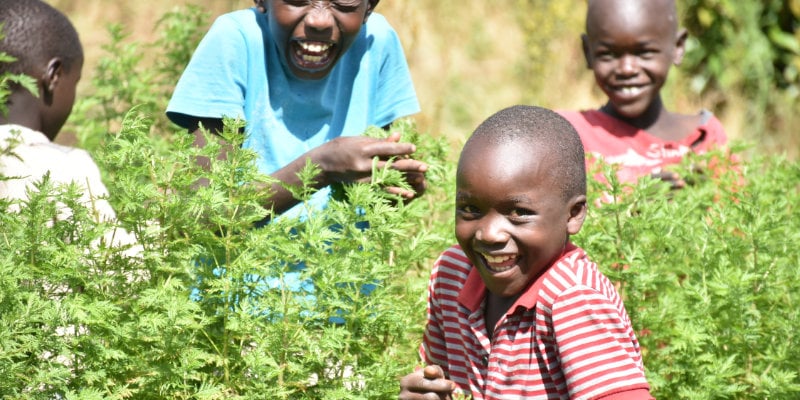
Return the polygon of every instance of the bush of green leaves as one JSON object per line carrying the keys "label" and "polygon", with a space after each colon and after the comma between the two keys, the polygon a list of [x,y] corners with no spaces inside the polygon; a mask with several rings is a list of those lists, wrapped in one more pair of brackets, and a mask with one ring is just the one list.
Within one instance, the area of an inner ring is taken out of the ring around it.
{"label": "bush of green leaves", "polygon": [[760,127],[767,127],[767,135],[776,129],[792,129],[792,122],[800,103],[800,2],[792,0],[743,1],[723,0],[684,0],[678,2],[684,16],[683,22],[690,32],[684,66],[690,77],[690,85],[695,92],[705,95],[718,92],[715,109],[724,109],[731,95],[737,95],[747,100],[745,109],[747,122],[746,131],[762,133]]}
{"label": "bush of green leaves", "polygon": [[[119,224],[136,235],[143,248],[139,256],[127,257],[123,249],[96,243],[108,226],[92,224],[90,211],[77,203],[77,187],[55,187],[45,179],[18,213],[8,211],[9,201],[0,203],[2,219],[0,313],[4,328],[0,338],[1,395],[20,398],[315,398],[385,398],[396,392],[396,378],[416,362],[413,348],[420,331],[421,290],[406,279],[410,270],[421,269],[442,238],[422,228],[431,215],[425,201],[404,203],[380,190],[385,184],[399,184],[402,178],[393,170],[377,171],[373,183],[345,187],[345,200],[332,202],[326,210],[309,209],[306,219],[278,218],[258,230],[252,226],[267,214],[258,204],[268,195],[252,183],[270,180],[254,171],[252,152],[237,150],[227,161],[215,163],[208,174],[194,165],[195,156],[212,154],[218,147],[192,148],[189,135],[179,136],[164,153],[149,135],[150,123],[134,111],[123,120],[121,131],[108,139],[96,158],[104,168],[117,171],[108,185],[117,208]],[[306,265],[302,277],[314,280],[313,292],[292,292],[279,283],[260,282],[254,277],[273,277],[279,281],[301,261]],[[74,210],[67,219],[57,219],[59,201]],[[192,186],[201,175],[210,178],[210,186],[197,190]],[[313,191],[297,187],[297,195],[305,200]],[[310,164],[304,173],[307,183],[315,168]],[[366,296],[360,288],[374,284],[374,291]],[[242,136],[230,133],[225,136],[234,144]],[[230,132],[238,132],[236,122],[229,121]],[[434,143],[430,148],[435,152],[443,150]]]}
{"label": "bush of green leaves", "polygon": [[[692,174],[693,167],[709,160],[726,160],[726,155],[688,158],[680,172],[693,179],[693,184],[684,190],[671,191],[656,182],[644,181],[630,190],[614,182],[611,192],[621,198],[619,202],[592,208],[588,222],[575,240],[586,249],[612,279],[620,282],[626,305],[641,341],[647,374],[656,398],[707,399],[794,399],[800,395],[800,352],[797,345],[800,316],[796,305],[800,299],[800,281],[796,278],[800,257],[795,249],[800,237],[800,165],[778,157],[759,158],[702,175]],[[604,189],[595,183],[593,194]]]}

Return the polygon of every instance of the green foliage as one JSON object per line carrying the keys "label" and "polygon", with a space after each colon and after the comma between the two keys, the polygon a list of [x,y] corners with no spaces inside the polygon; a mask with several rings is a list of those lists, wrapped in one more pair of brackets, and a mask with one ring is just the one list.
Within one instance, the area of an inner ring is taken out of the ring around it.
{"label": "green foliage", "polygon": [[[256,173],[251,151],[236,150],[205,173],[193,161],[199,155],[209,156],[219,149],[219,140],[203,149],[193,148],[188,134],[167,145],[150,138],[150,122],[134,110],[124,119],[120,132],[109,139],[96,159],[104,169],[118,171],[108,185],[117,206],[119,223],[135,235],[144,248],[138,257],[125,257],[121,249],[95,245],[105,228],[91,223],[89,211],[78,205],[76,188],[54,188],[44,180],[38,193],[23,203],[19,214],[2,211],[2,280],[0,314],[7,327],[0,338],[3,356],[0,363],[2,375],[15,377],[0,384],[3,397],[66,398],[385,398],[396,393],[397,378],[415,363],[414,345],[421,335],[422,291],[405,280],[408,270],[428,266],[433,253],[444,245],[441,237],[420,228],[431,215],[424,201],[404,203],[380,190],[383,185],[398,185],[403,178],[390,169],[375,171],[374,183],[347,186],[347,201],[333,201],[325,211],[308,208],[306,219],[279,218],[259,229],[251,227],[267,213],[259,204],[268,196],[257,183],[268,183],[270,178]],[[313,293],[291,291],[281,280],[301,262],[305,265],[300,279],[313,279]],[[75,210],[68,219],[54,223],[58,200]],[[226,121],[226,140],[240,144],[237,121]],[[209,187],[194,189],[194,181],[203,176],[210,179]],[[376,286],[369,296],[360,289],[366,285]],[[256,277],[273,277],[276,282],[259,282]],[[312,190],[298,191],[310,197]]]}
{"label": "green foliage", "polygon": [[[796,398],[800,390],[797,337],[798,312],[796,306],[800,290],[795,270],[800,258],[793,249],[800,238],[800,186],[800,166],[779,158],[760,159],[730,168],[725,154],[688,158],[680,172],[691,178],[692,165],[711,164],[705,176],[694,176],[694,185],[686,189],[671,192],[658,182],[644,180],[633,188],[625,188],[614,182],[611,191],[620,201],[592,208],[587,224],[575,241],[584,247],[612,279],[620,282],[626,305],[639,335],[648,376],[656,398],[733,399]],[[597,183],[592,193],[599,193],[603,188]]]}
{"label": "green foliage", "polygon": [[702,93],[717,90],[740,93],[750,100],[748,115],[762,125],[785,107],[794,111],[800,103],[800,3],[796,0],[745,1],[714,0],[685,0],[678,3],[684,15],[683,21],[690,33],[684,68],[692,75],[692,89]]}
{"label": "green foliage", "polygon": [[[698,89],[705,89],[709,86],[720,86],[725,89],[742,89],[760,99],[766,95],[770,88],[776,87],[791,92],[794,98],[800,95],[800,32],[800,4],[795,0],[775,0],[759,2],[749,1],[686,0],[680,5],[684,12],[684,23],[691,32],[692,44],[686,62],[698,79]],[[732,62],[739,67],[735,71],[729,68]]]}

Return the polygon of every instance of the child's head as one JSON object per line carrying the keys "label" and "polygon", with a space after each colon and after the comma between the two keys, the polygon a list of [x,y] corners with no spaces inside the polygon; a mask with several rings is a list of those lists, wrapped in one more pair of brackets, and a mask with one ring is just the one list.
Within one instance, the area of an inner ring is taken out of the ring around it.
{"label": "child's head", "polygon": [[586,179],[584,150],[578,135],[570,123],[553,111],[533,106],[514,106],[497,112],[480,125],[465,144],[458,163],[456,201],[456,234],[459,244],[478,270],[488,289],[497,296],[510,297],[519,295],[531,281],[540,275],[563,251],[570,235],[576,234],[581,228],[586,212]]}
{"label": "child's head", "polygon": [[284,0],[255,0],[256,6],[268,14],[270,31],[279,53],[283,55],[283,61],[294,76],[303,79],[321,79],[327,76],[358,35],[362,26],[380,0],[324,0],[297,2],[291,2]]}
{"label": "child's head", "polygon": [[[57,135],[70,113],[75,99],[75,89],[80,78],[83,61],[83,50],[77,33],[70,21],[62,13],[51,6],[39,0],[0,0],[0,21],[4,38],[0,42],[0,50],[17,59],[11,63],[0,63],[0,74],[7,73],[29,75],[35,79],[39,88],[38,100],[34,101],[27,97],[32,95],[23,88],[15,85],[9,101],[10,114],[7,119],[0,115],[0,120],[25,125],[30,128],[39,130],[52,139]],[[29,101],[36,106],[30,106]],[[18,103],[16,108],[14,102]]]}
{"label": "child's head", "polygon": [[604,110],[624,119],[632,119],[645,115],[658,115],[663,107],[659,93],[666,80],[672,64],[678,65],[683,57],[686,31],[678,28],[677,15],[674,0],[589,0],[586,19],[586,32],[582,37],[587,66],[593,70],[597,84],[608,97],[608,102]]}

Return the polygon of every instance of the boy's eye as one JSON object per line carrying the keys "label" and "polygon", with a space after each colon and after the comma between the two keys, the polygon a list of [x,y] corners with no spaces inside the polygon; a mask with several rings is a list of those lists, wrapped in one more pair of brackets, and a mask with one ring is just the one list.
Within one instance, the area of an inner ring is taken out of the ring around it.
{"label": "boy's eye", "polygon": [[362,2],[361,0],[339,0],[337,1],[333,1],[333,4],[336,9],[343,12],[353,12],[357,11]]}
{"label": "boy's eye", "polygon": [[657,51],[652,49],[643,49],[638,52],[637,55],[642,58],[647,59],[654,57],[657,53]]}
{"label": "boy's eye", "polygon": [[532,216],[536,214],[535,212],[529,209],[525,208],[513,208],[509,213],[509,218],[513,220],[516,219],[523,219]]}
{"label": "boy's eye", "polygon": [[480,217],[480,211],[478,208],[471,205],[456,205],[456,211],[458,216],[464,219],[474,219]]}
{"label": "boy's eye", "polygon": [[595,53],[595,57],[597,60],[604,61],[609,61],[613,59],[614,58],[614,54],[612,52],[608,51],[599,51]]}

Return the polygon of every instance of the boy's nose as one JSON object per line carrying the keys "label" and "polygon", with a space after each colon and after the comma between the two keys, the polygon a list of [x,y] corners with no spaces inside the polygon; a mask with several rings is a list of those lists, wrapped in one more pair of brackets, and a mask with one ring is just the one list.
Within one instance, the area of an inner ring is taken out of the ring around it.
{"label": "boy's nose", "polygon": [[319,31],[330,29],[334,26],[334,19],[331,11],[329,2],[315,2],[306,15],[304,21],[306,26],[312,29]]}
{"label": "boy's nose", "polygon": [[488,215],[482,218],[481,224],[478,228],[475,234],[475,239],[482,243],[488,244],[505,243],[510,239],[510,235],[507,230],[502,218],[498,215]]}
{"label": "boy's nose", "polygon": [[629,75],[634,74],[638,72],[638,62],[635,56],[628,54],[620,57],[617,67],[617,73],[621,75]]}

